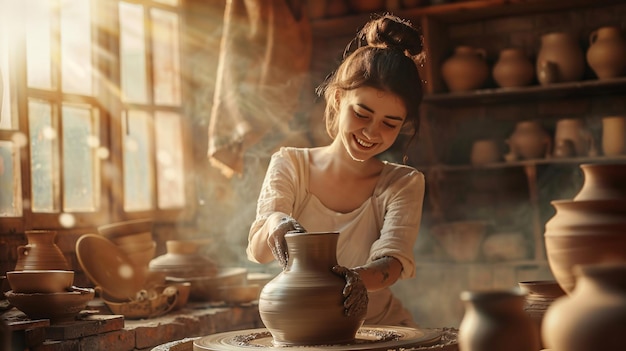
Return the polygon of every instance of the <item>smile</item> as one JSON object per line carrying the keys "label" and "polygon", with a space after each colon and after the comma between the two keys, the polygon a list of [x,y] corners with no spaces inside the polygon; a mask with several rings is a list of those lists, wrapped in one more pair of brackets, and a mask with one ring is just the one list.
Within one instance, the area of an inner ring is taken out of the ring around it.
{"label": "smile", "polygon": [[355,136],[355,139],[358,144],[366,148],[371,148],[374,144],[361,139]]}

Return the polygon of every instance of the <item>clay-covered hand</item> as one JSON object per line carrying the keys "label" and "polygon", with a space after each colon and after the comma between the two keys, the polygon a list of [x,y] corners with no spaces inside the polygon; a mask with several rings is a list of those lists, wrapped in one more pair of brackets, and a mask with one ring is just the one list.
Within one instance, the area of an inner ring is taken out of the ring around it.
{"label": "clay-covered hand", "polygon": [[356,316],[367,310],[368,300],[367,288],[360,277],[357,271],[338,265],[332,268],[334,273],[340,275],[346,280],[346,284],[343,290],[345,314],[348,316]]}
{"label": "clay-covered hand", "polygon": [[267,241],[273,255],[277,260],[284,270],[287,266],[288,258],[287,245],[285,239],[285,235],[289,232],[306,232],[303,226],[292,217],[287,216],[282,218],[269,234]]}

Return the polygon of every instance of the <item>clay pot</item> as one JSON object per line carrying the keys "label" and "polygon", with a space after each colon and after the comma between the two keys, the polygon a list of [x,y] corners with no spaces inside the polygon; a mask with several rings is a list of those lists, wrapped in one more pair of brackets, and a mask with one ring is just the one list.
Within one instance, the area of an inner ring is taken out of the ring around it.
{"label": "clay pot", "polygon": [[560,144],[565,140],[569,140],[573,143],[574,149],[574,156],[588,156],[591,154],[595,153],[594,142],[593,137],[588,129],[585,125],[583,120],[579,118],[565,118],[557,121],[556,126],[554,139],[555,143]]}
{"label": "clay pot", "polygon": [[523,310],[525,301],[523,294],[512,291],[465,291],[460,295],[465,307],[465,313],[459,327],[458,339],[459,349],[463,351],[507,351],[511,350],[524,351],[539,351],[539,334],[530,318]]}
{"label": "clay pot", "polygon": [[580,46],[571,34],[563,32],[554,32],[545,34],[541,38],[541,43],[536,62],[537,73],[540,84],[544,85],[556,82],[565,82],[578,81],[583,77],[585,65],[583,52]]}
{"label": "clay pot", "polygon": [[150,271],[166,273],[169,277],[215,277],[218,272],[217,264],[209,258],[199,253],[201,244],[193,240],[167,240],[166,245],[167,253],[152,259],[149,263],[149,267]]}
{"label": "clay pot", "polygon": [[626,117],[618,116],[602,117],[602,151],[605,156],[616,156],[626,153]]}
{"label": "clay pot", "polygon": [[534,159],[550,157],[551,152],[552,140],[548,133],[538,121],[521,121],[516,124],[514,131],[506,142],[509,146],[510,150],[509,154],[504,157],[509,161],[520,159]]}
{"label": "clay pot", "polygon": [[535,74],[535,69],[532,63],[523,51],[517,48],[511,48],[500,51],[499,57],[493,68],[492,73],[494,79],[499,86],[504,88],[511,87],[520,87],[530,85],[534,78]]}
{"label": "clay pot", "polygon": [[442,76],[449,90],[453,92],[469,91],[482,87],[486,81],[489,75],[489,69],[486,60],[486,53],[483,49],[466,46],[457,46],[453,55],[446,60],[442,66]]}
{"label": "clay pot", "polygon": [[33,230],[24,232],[29,244],[17,247],[18,259],[14,270],[71,270],[69,265],[62,252],[55,242],[57,232],[50,230]]}
{"label": "clay pot", "polygon": [[605,164],[582,164],[580,167],[583,173],[584,180],[581,188],[574,198],[575,201],[590,200],[609,200],[607,199],[621,200],[626,199],[626,182],[623,181],[626,179],[626,163],[607,163]]}
{"label": "clay pot", "polygon": [[626,72],[626,41],[619,27],[613,26],[606,26],[598,29],[592,32],[589,39],[590,45],[586,55],[588,64],[596,74],[599,79],[608,79],[623,76]]}
{"label": "clay pot", "polygon": [[339,232],[310,232],[308,233],[288,233],[285,237],[288,248],[289,260],[286,268],[262,288],[259,299],[259,310],[261,319],[273,337],[273,343],[278,346],[297,345],[327,345],[352,343],[365,318],[365,312],[356,316],[345,316],[342,292],[346,282],[343,278],[333,273],[331,269],[337,264],[336,251]]}
{"label": "clay pot", "polygon": [[[525,299],[524,310],[529,316],[535,326],[535,328],[540,336],[543,319],[547,310],[556,299],[561,297],[566,294],[555,280],[544,280],[540,281],[529,281],[519,282],[518,285],[522,291],[526,294]],[[540,340],[541,347],[544,347],[543,342]]]}
{"label": "clay pot", "polygon": [[51,324],[73,321],[78,313],[81,312],[94,297],[95,293],[94,289],[72,287],[70,291],[51,293],[17,293],[12,290],[4,293],[10,303],[18,309],[25,313],[30,319],[49,319]]}
{"label": "clay pot", "polygon": [[578,281],[576,288],[572,293],[556,300],[547,311],[544,318],[542,328],[542,336],[546,346],[555,351],[585,351],[608,350],[624,350],[623,336],[626,335],[626,264],[621,264],[599,264],[578,266],[575,273]]}

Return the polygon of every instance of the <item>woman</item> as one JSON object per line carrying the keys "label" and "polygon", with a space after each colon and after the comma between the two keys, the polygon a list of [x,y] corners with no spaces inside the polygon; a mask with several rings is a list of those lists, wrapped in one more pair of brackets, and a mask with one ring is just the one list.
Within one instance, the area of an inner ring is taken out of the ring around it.
{"label": "woman", "polygon": [[423,174],[408,166],[382,161],[376,157],[389,149],[404,128],[411,128],[414,137],[418,132],[419,122],[418,110],[422,99],[422,86],[415,59],[422,55],[422,35],[407,22],[391,15],[384,15],[367,23],[356,38],[358,49],[346,56],[337,71],[317,90],[325,96],[327,105],[325,113],[327,131],[333,140],[330,145],[313,148],[282,148],[272,156],[257,204],[257,216],[250,229],[247,253],[250,260],[261,264],[277,259],[284,268],[288,259],[284,235],[289,231],[340,231],[337,251],[338,267],[334,268],[335,273],[343,276],[348,281],[344,290],[346,313],[350,314],[367,307],[366,324],[416,326],[410,314],[392,294],[389,287],[399,279],[412,278],[415,272],[413,249],[420,225],[425,183]]}

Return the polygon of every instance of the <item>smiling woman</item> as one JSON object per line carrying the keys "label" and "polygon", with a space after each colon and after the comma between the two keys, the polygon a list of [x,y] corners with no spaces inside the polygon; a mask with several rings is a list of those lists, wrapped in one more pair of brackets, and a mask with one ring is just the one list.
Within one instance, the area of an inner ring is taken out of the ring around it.
{"label": "smiling woman", "polygon": [[[185,218],[190,214],[191,182],[187,181],[191,146],[182,144],[188,137],[188,126],[183,118],[181,79],[180,17],[183,9],[177,0],[132,0],[67,0],[61,1],[25,0],[21,1],[0,1],[0,70],[3,74],[0,88],[0,175],[3,186],[0,214],[2,227],[11,229],[92,227],[117,220],[160,215],[163,220]],[[6,184],[12,187],[11,191],[3,191]]]}

